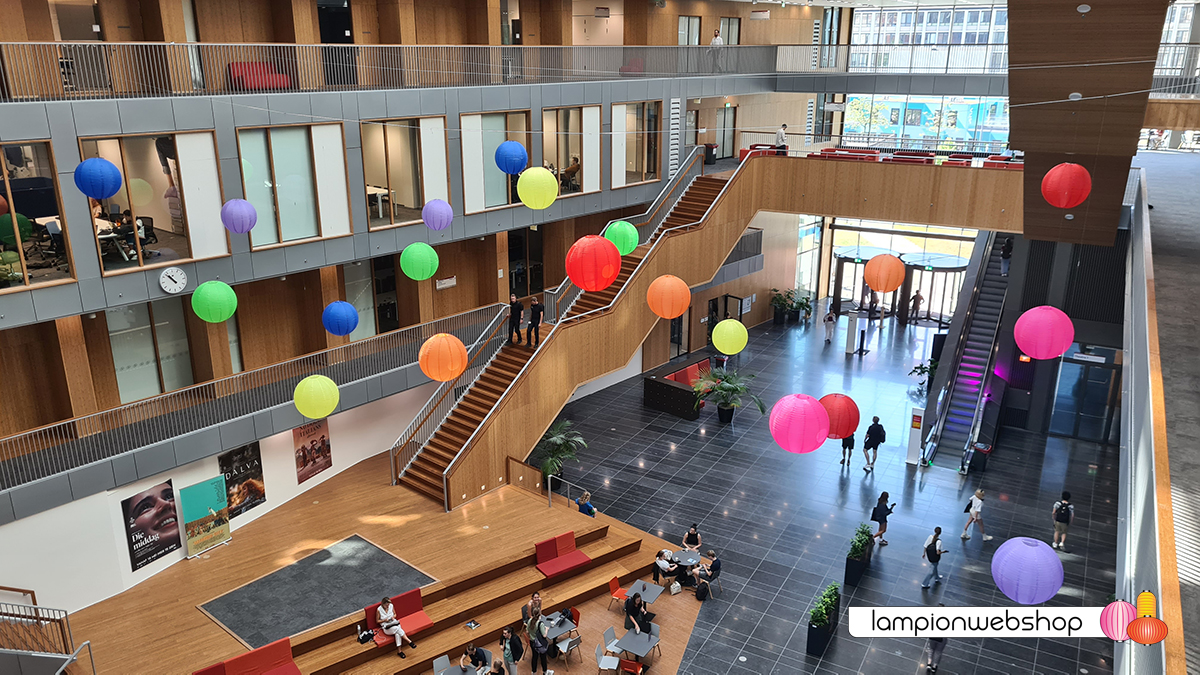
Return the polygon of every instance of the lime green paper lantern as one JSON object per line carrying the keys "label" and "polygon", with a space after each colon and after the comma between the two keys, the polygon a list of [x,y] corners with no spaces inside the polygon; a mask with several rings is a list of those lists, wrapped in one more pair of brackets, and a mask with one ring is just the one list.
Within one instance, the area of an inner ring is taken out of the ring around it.
{"label": "lime green paper lantern", "polygon": [[133,205],[139,207],[147,205],[153,200],[154,194],[154,190],[150,183],[143,179],[137,178],[129,180],[130,199]]}
{"label": "lime green paper lantern", "polygon": [[210,323],[221,323],[232,317],[237,308],[237,296],[233,289],[227,284],[221,281],[213,280],[201,284],[192,295],[192,309],[200,319]]}
{"label": "lime green paper lantern", "polygon": [[608,226],[605,230],[604,237],[616,245],[619,253],[623,256],[632,252],[638,245],[639,236],[636,227],[627,221],[616,221]]}
{"label": "lime green paper lantern", "polygon": [[437,271],[439,264],[439,258],[432,246],[422,242],[416,242],[405,247],[400,256],[400,263],[403,273],[413,280],[420,281],[431,278]]}
{"label": "lime green paper lantern", "polygon": [[294,391],[294,403],[298,411],[308,419],[319,419],[327,417],[336,409],[340,399],[340,393],[335,382],[326,376],[320,375],[312,375],[305,378],[298,383]]}
{"label": "lime green paper lantern", "polygon": [[555,200],[558,194],[558,182],[554,175],[548,170],[542,167],[531,167],[521,173],[517,185],[518,196],[523,204],[527,207],[534,210],[541,210],[550,206]]}
{"label": "lime green paper lantern", "polygon": [[733,355],[742,351],[748,343],[748,332],[744,325],[736,319],[727,319],[718,323],[715,327],[712,334],[713,345],[721,352],[728,355]]}

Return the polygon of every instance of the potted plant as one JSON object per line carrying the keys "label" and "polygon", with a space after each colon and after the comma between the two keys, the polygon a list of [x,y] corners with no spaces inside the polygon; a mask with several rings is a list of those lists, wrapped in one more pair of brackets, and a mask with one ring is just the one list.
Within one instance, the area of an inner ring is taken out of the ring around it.
{"label": "potted plant", "polygon": [[811,317],[813,309],[810,296],[806,294],[796,294],[792,303],[789,314],[791,319],[798,323],[800,319],[800,313],[804,312],[804,320],[806,321]]}
{"label": "potted plant", "polygon": [[706,372],[702,372],[699,378],[692,385],[697,399],[695,405],[697,409],[702,401],[713,400],[717,405],[719,422],[724,423],[731,423],[735,409],[743,405],[743,397],[749,398],[757,407],[762,415],[768,411],[761,399],[750,392],[749,381],[754,375],[741,376],[735,371],[722,368],[713,368]]}
{"label": "potted plant", "polygon": [[577,457],[577,450],[586,448],[587,444],[579,433],[573,429],[573,423],[568,420],[561,420],[552,424],[535,447],[534,454],[538,459],[535,465],[539,465],[545,478],[552,475],[558,477],[562,476],[564,462],[568,460],[579,461]]}
{"label": "potted plant", "polygon": [[806,653],[815,656],[822,656],[832,637],[835,633],[840,613],[840,592],[838,583],[831,583],[817,598],[810,612],[810,619],[806,644]]}
{"label": "potted plant", "polygon": [[851,545],[845,563],[844,583],[849,586],[857,586],[868,566],[871,558],[874,542],[870,527],[864,523],[860,523],[851,541]]}
{"label": "potted plant", "polygon": [[795,290],[791,289],[781,292],[776,288],[772,288],[770,303],[774,309],[774,314],[773,321],[774,325],[784,325],[788,312],[791,310],[795,294]]}
{"label": "potted plant", "polygon": [[938,360],[931,359],[928,363],[928,365],[924,362],[917,364],[908,374],[925,378],[918,383],[918,386],[924,386],[929,391],[931,391],[939,364]]}

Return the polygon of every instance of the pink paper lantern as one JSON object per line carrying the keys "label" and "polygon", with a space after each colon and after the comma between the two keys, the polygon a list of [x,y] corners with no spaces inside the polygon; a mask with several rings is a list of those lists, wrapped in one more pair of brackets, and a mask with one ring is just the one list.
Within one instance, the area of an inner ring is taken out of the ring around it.
{"label": "pink paper lantern", "polygon": [[1118,599],[1106,606],[1102,612],[1100,620],[1102,630],[1106,636],[1115,641],[1122,642],[1129,639],[1127,628],[1136,616],[1136,609],[1133,604]]}
{"label": "pink paper lantern", "polygon": [[1023,313],[1016,323],[1014,329],[1014,338],[1021,351],[1034,359],[1045,360],[1058,358],[1066,352],[1074,341],[1074,328],[1070,319],[1064,312],[1054,307],[1045,305],[1033,308]]}
{"label": "pink paper lantern", "polygon": [[829,433],[830,421],[828,413],[823,405],[816,399],[810,396],[799,394],[792,394],[782,398],[773,406],[769,419],[769,427],[773,438],[780,447],[789,452],[799,454],[812,452],[822,445]]}

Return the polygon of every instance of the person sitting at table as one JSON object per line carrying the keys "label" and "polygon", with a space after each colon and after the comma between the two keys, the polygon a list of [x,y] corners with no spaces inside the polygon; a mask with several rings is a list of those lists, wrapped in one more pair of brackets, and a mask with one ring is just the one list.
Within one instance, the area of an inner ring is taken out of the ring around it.
{"label": "person sitting at table", "polygon": [[580,162],[578,157],[572,157],[570,165],[562,170],[560,174],[560,181],[565,189],[571,188],[574,182],[576,174],[580,171],[581,167]]}
{"label": "person sitting at table", "polygon": [[488,675],[506,675],[506,670],[503,664],[500,659],[494,659],[491,668],[488,672]]}
{"label": "person sitting at table", "polygon": [[658,552],[655,563],[658,569],[657,573],[657,577],[665,579],[676,574],[679,566],[671,562],[668,556],[670,552],[663,550]]}
{"label": "person sitting at table", "polygon": [[473,643],[469,643],[464,653],[460,658],[460,667],[466,670],[469,663],[472,670],[476,670],[481,667],[488,666],[487,662],[482,651],[477,649]]}
{"label": "person sitting at table", "polygon": [[128,248],[132,250],[136,246],[135,242],[143,248],[143,252],[146,241],[140,237],[142,233],[136,226],[130,210],[126,209],[122,214],[119,225],[115,228],[114,232],[118,235],[123,236],[124,242]]}
{"label": "person sitting at table", "polygon": [[384,597],[377,609],[377,620],[384,633],[395,637],[399,658],[407,658],[402,648],[405,642],[414,650],[417,646],[405,633],[395,615],[395,609],[388,597]]}
{"label": "person sitting at table", "polygon": [[522,607],[522,621],[527,622],[533,616],[541,614],[542,602],[540,595],[540,593],[535,591],[526,605]]}
{"label": "person sitting at table", "polygon": [[685,535],[682,541],[684,549],[699,552],[702,543],[702,539],[698,532],[698,525],[694,523]]}
{"label": "person sitting at table", "polygon": [[715,551],[710,549],[705,555],[710,559],[710,563],[697,565],[692,572],[697,582],[702,581],[710,581],[719,574],[721,567],[721,563]]}
{"label": "person sitting at table", "polygon": [[636,593],[626,600],[624,608],[625,614],[625,629],[633,629],[639,634],[643,632],[650,632],[651,622],[656,615],[652,613],[647,612],[645,604],[640,593]]}

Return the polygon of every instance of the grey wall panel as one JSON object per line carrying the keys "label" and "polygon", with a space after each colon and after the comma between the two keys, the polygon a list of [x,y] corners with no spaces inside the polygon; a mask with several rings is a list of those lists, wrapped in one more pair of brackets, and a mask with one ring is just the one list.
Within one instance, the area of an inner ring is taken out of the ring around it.
{"label": "grey wall panel", "polygon": [[308,421],[293,405],[285,405],[271,409],[272,426],[276,430],[284,430],[298,427]]}
{"label": "grey wall panel", "polygon": [[256,126],[270,125],[270,116],[266,95],[237,95],[229,97],[230,104],[233,114],[235,127]]}
{"label": "grey wall panel", "polygon": [[126,274],[107,277],[102,282],[104,286],[107,299],[110,306],[117,306],[146,301],[149,297],[148,290],[147,276],[139,273]]}
{"label": "grey wall panel", "polygon": [[73,269],[76,279],[81,281],[100,277],[101,271],[96,241],[87,199],[74,183],[73,174],[74,167],[70,167],[72,172],[59,172],[59,182],[65,219],[66,235],[68,240]]}
{"label": "grey wall panel", "polygon": [[67,475],[70,482],[72,498],[76,500],[116,487],[116,483],[111,462],[106,460],[71,471]]}
{"label": "grey wall panel", "polygon": [[[442,94],[446,98],[456,98],[458,109],[460,114],[468,114],[477,113],[485,110],[483,100],[483,93],[480,88],[469,88],[460,90],[451,90]],[[487,107],[488,110],[503,110],[507,109],[507,104],[503,107]]]}
{"label": "grey wall panel", "polygon": [[345,263],[354,260],[354,242],[353,237],[339,237],[339,238],[324,240],[325,258],[327,264],[334,264]]}
{"label": "grey wall panel", "polygon": [[343,125],[344,144],[348,154],[354,152],[358,158],[358,163],[361,167],[361,122],[355,121],[345,121]]}
{"label": "grey wall panel", "polygon": [[342,110],[341,116],[347,120],[354,120],[363,119],[359,113],[359,98],[361,94],[352,92],[341,94]]}
{"label": "grey wall panel", "polygon": [[309,94],[279,94],[267,97],[267,105],[270,111],[270,124],[274,125],[283,124],[302,124],[314,122],[311,115],[312,111]]}
{"label": "grey wall panel", "polygon": [[[423,115],[435,115],[445,113],[448,105],[445,89],[430,89],[420,91],[420,109]],[[457,128],[457,124],[451,124],[450,126]]]}
{"label": "grey wall panel", "polygon": [[[358,118],[364,120],[387,118],[389,116],[385,92],[364,92],[357,95]],[[414,92],[404,92],[407,94],[416,98]]]}
{"label": "grey wall panel", "polygon": [[502,88],[496,88],[505,90],[508,94],[509,98],[509,106],[513,109],[527,109],[531,108],[531,87],[526,85],[521,86],[512,85]]}
{"label": "grey wall panel", "polygon": [[44,321],[60,317],[70,316],[81,313],[83,309],[79,286],[75,284],[36,288],[30,292],[33,301],[35,314],[38,321]]}
{"label": "grey wall panel", "polygon": [[[237,156],[230,158],[220,158],[219,163],[221,178],[221,184],[223,195],[226,200],[244,198],[244,187],[242,181],[242,166]],[[249,236],[230,233],[231,245],[234,238],[246,243],[245,250],[249,250],[248,246]]]}
{"label": "grey wall panel", "polygon": [[585,94],[585,86],[581,83],[566,84],[562,86],[562,92],[561,101],[562,105],[578,106],[586,103]]}
{"label": "grey wall panel", "polygon": [[34,309],[33,299],[30,293],[16,293],[0,295],[0,329],[9,328],[25,324],[35,323],[37,319]]}
{"label": "grey wall panel", "polygon": [[207,281],[220,280],[226,283],[233,283],[237,279],[234,268],[234,257],[225,257],[198,262],[194,264],[195,273],[189,275],[187,292],[194,291],[194,287]]}
{"label": "grey wall panel", "polygon": [[942,95],[961,95],[965,94],[966,80],[965,76],[958,78],[934,78],[933,87],[935,94]]}
{"label": "grey wall panel", "polygon": [[375,376],[366,379],[367,396],[369,401],[377,400],[382,397],[382,392],[381,377]]}
{"label": "grey wall panel", "polygon": [[491,233],[513,229],[514,225],[513,223],[514,213],[521,211],[529,211],[529,209],[521,208],[509,208],[485,214],[487,224],[486,227],[487,231]]}
{"label": "grey wall panel", "polygon": [[112,467],[116,485],[119,486],[134,482],[138,479],[135,459],[133,453],[118,455],[110,460]]}
{"label": "grey wall panel", "polygon": [[151,98],[149,99],[135,99],[118,101],[118,111],[121,121],[121,132],[128,134],[147,133],[169,131],[175,129],[175,114],[171,99],[165,98]]}
{"label": "grey wall panel", "polygon": [[421,112],[420,97],[410,90],[386,91],[385,100],[385,111],[384,116],[388,118],[401,118],[418,116]]}
{"label": "grey wall panel", "polygon": [[[69,102],[49,102],[45,104],[49,127],[49,136],[52,140],[56,166],[60,173],[72,171],[80,160],[79,150],[73,110]],[[6,115],[0,115],[4,121],[0,123],[0,130],[7,122]]]}
{"label": "grey wall panel", "polygon": [[286,273],[286,262],[284,250],[281,248],[277,248],[268,250],[255,252],[251,253],[255,278],[268,278],[280,275]]}
{"label": "grey wall panel", "polygon": [[[218,157],[224,159],[239,160],[235,128],[235,121],[231,97],[213,97],[212,102],[212,110],[218,149]],[[224,169],[226,165],[222,164],[223,177],[227,183],[229,176]],[[226,187],[226,198],[233,197]],[[240,175],[235,170],[235,175]],[[240,189],[237,194],[241,194]]]}
{"label": "grey wall panel", "polygon": [[339,387],[340,397],[339,406],[344,409],[348,409],[362,405],[368,402],[367,395],[367,386],[365,382],[361,381]]}
{"label": "grey wall panel", "polygon": [[540,99],[541,107],[556,107],[561,105],[562,95],[562,88],[554,85],[542,85],[538,87],[540,94]]}
{"label": "grey wall panel", "polygon": [[389,396],[409,388],[407,374],[403,369],[382,374],[380,378],[381,392],[382,396]]}
{"label": "grey wall panel", "polygon": [[372,257],[370,243],[369,234],[357,234],[353,235],[353,239],[355,251],[355,258],[360,260]]}
{"label": "grey wall panel", "polygon": [[395,247],[397,251],[401,251],[410,244],[418,242],[422,242],[429,243],[435,234],[422,224],[416,224],[391,229],[396,238]]}
{"label": "grey wall panel", "polygon": [[[343,119],[341,94],[332,92],[321,92],[309,94],[311,115],[318,121],[324,120],[329,121]],[[355,124],[347,124],[347,126],[358,126]],[[357,147],[357,143],[350,146]]]}
{"label": "grey wall panel", "polygon": [[66,474],[62,474],[28,484],[10,491],[13,511],[15,518],[20,519],[43,512],[70,502],[72,498],[70,483]]}
{"label": "grey wall panel", "polygon": [[219,426],[219,437],[221,449],[228,449],[237,447],[253,441],[259,436],[256,431],[255,418],[252,414],[232,420]]}
{"label": "grey wall panel", "polygon": [[175,466],[174,442],[168,441],[132,452],[138,477],[145,478],[155,475]]}
{"label": "grey wall panel", "polygon": [[[0,525],[4,525],[15,520],[15,516],[10,495],[6,492],[0,494]],[[8,672],[1,669],[0,672]]]}
{"label": "grey wall panel", "polygon": [[[479,110],[501,110],[518,109],[519,106],[513,105],[510,95],[508,87],[486,87],[479,90],[482,96],[481,105]],[[460,94],[459,101],[459,107],[460,111],[465,110],[461,94],[469,90],[459,90]]]}
{"label": "grey wall panel", "polygon": [[323,241],[314,241],[281,248],[285,254],[286,267],[288,272],[297,272],[326,265],[324,256],[325,250]]}
{"label": "grey wall panel", "polygon": [[236,254],[232,256],[234,272],[234,278],[239,282],[248,281],[254,279],[253,264],[251,255],[247,252],[242,254]]}
{"label": "grey wall panel", "polygon": [[396,228],[388,228],[370,232],[369,236],[370,248],[370,256],[375,257],[396,251]]}
{"label": "grey wall panel", "polygon": [[252,417],[255,429],[256,436],[261,439],[274,434],[275,432],[273,414],[269,411],[264,411],[254,414]]}
{"label": "grey wall panel", "polygon": [[71,103],[75,121],[76,131],[79,136],[85,136],[115,134],[121,133],[121,124],[116,101],[83,101]]}
{"label": "grey wall panel", "polygon": [[197,432],[178,437],[173,440],[174,457],[176,466],[186,464],[218,453],[223,449],[221,427],[211,427]]}
{"label": "grey wall panel", "polygon": [[0,141],[14,141],[36,139],[42,139],[50,137],[50,126],[45,103],[15,103],[6,105],[3,112],[4,122],[0,126]]}
{"label": "grey wall panel", "polygon": [[[351,231],[357,233],[366,233],[369,229],[368,205],[365,199],[365,177],[362,156],[362,151],[360,147],[346,149],[346,156],[350,188],[349,197],[352,217]],[[353,128],[357,137],[359,131],[357,123],[351,123],[346,125],[347,130]]]}

